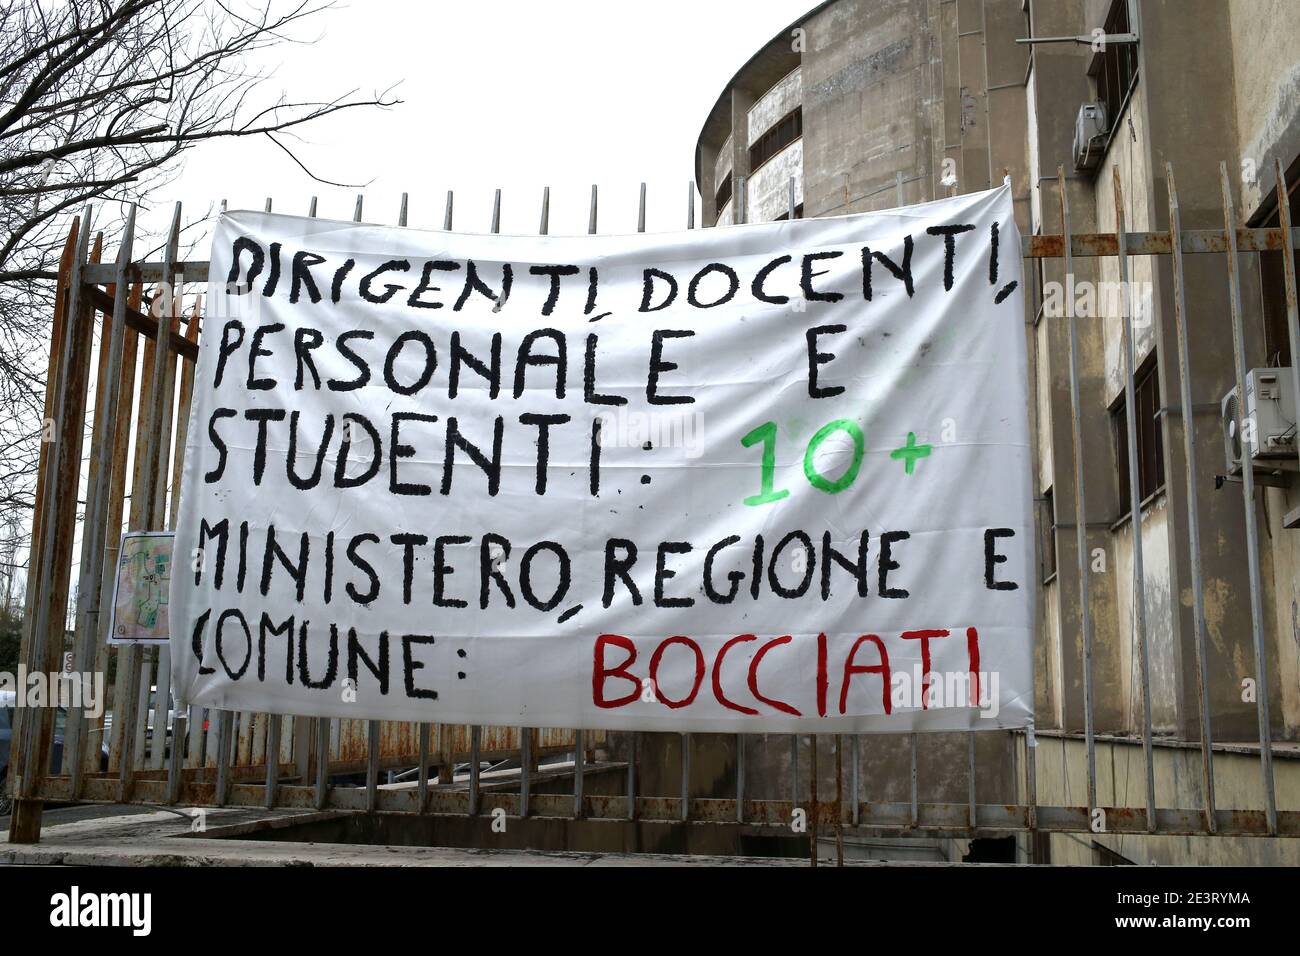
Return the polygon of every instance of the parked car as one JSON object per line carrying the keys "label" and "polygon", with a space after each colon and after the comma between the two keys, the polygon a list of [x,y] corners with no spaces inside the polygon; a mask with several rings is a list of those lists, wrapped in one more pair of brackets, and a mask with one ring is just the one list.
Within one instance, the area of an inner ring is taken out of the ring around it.
{"label": "parked car", "polygon": [[[12,808],[12,797],[8,789],[8,777],[16,701],[16,691],[0,692],[0,816],[8,815]],[[65,708],[58,708],[55,717],[53,745],[50,754],[50,772],[57,772],[61,763],[67,716]],[[107,770],[109,753],[107,743],[101,747],[100,766],[101,773]]]}

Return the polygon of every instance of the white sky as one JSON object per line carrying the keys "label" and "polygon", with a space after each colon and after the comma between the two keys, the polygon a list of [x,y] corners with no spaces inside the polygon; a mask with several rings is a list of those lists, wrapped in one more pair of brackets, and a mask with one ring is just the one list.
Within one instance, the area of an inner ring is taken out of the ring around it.
{"label": "white sky", "polygon": [[310,127],[294,151],[318,177],[367,186],[343,190],[314,182],[265,138],[206,143],[190,153],[181,176],[155,199],[148,226],[164,226],[174,200],[184,201],[188,220],[225,198],[231,208],[261,208],[269,196],[275,211],[305,215],[311,195],[319,196],[319,216],[351,219],[356,193],[364,192],[366,221],[395,223],[402,191],[410,193],[410,225],[441,228],[446,190],[455,190],[455,229],[487,232],[494,188],[502,187],[502,232],[536,233],[543,185],[551,186],[551,233],[585,233],[590,184],[600,185],[600,232],[635,231],[638,183],[647,182],[647,230],[684,229],[696,137],[709,109],[728,80],[759,47],[814,5],[816,0],[660,1],[649,5],[615,0],[449,2],[406,0],[351,0],[347,6],[328,11],[300,35],[313,42],[276,48],[277,70],[269,85],[296,98],[327,98],[357,86],[364,94],[395,84],[403,104],[387,111],[361,110]]}

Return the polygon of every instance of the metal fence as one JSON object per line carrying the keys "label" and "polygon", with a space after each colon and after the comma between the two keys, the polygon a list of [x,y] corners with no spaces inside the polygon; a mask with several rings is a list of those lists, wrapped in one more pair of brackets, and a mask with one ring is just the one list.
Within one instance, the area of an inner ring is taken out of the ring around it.
{"label": "metal fence", "polygon": [[[180,208],[178,203],[160,262],[134,259],[135,209],[129,210],[115,262],[103,263],[101,236],[91,240],[91,210],[71,226],[60,267],[46,410],[57,431],[41,452],[23,659],[30,671],[55,672],[67,644],[64,625],[74,563],[79,577],[71,647],[78,672],[116,670],[111,721],[70,711],[59,762],[50,764],[56,731],[53,709],[21,713],[12,784],[18,801],[10,838],[34,841],[39,835],[41,801],[108,801],[174,805],[255,806],[477,815],[501,809],[511,816],[663,821],[787,829],[797,808],[805,811],[812,832],[893,831],[966,837],[1021,831],[1088,832],[1098,803],[1088,556],[1084,520],[1076,521],[1084,678],[1087,806],[1039,805],[1033,731],[1010,735],[1018,799],[1009,803],[979,803],[974,733],[965,734],[965,802],[925,802],[915,734],[908,736],[907,801],[870,800],[856,735],[831,737],[834,791],[818,795],[819,741],[811,736],[801,790],[799,737],[790,736],[790,780],[778,782],[788,799],[752,799],[747,792],[746,735],[737,735],[734,796],[700,798],[690,794],[691,735],[680,746],[680,794],[647,795],[638,784],[638,734],[624,735],[620,760],[592,765],[596,752],[619,738],[597,730],[450,726],[192,710],[168,718],[169,650],[107,646],[104,602],[114,578],[120,529],[162,529],[173,526],[209,263],[179,260]],[[1250,467],[1243,468],[1242,487],[1251,592],[1251,631],[1259,689],[1259,766],[1265,797],[1262,809],[1216,807],[1207,679],[1193,424],[1186,415],[1183,431],[1200,723],[1200,806],[1160,807],[1156,794],[1145,601],[1135,600],[1134,634],[1140,660],[1146,812],[1107,807],[1109,833],[1300,835],[1300,811],[1277,810],[1270,738],[1255,484]],[[1229,287],[1238,395],[1248,368],[1243,344],[1240,253],[1295,249],[1296,238],[1283,200],[1279,228],[1237,226],[1226,167],[1222,167],[1224,229],[1182,230],[1172,168],[1167,167],[1170,229],[1166,232],[1126,232],[1120,178],[1115,175],[1116,232],[1073,234],[1064,171],[1058,173],[1062,234],[1024,237],[1025,260],[1059,260],[1068,276],[1077,257],[1113,257],[1126,289],[1131,256],[1169,256],[1172,266],[1182,408],[1192,408],[1183,273],[1184,255],[1222,255]],[[1067,295],[1075,514],[1086,515],[1078,319]],[[1130,507],[1139,516],[1135,425],[1133,313],[1129,307],[1123,336]],[[1283,255],[1287,317],[1293,356],[1297,350],[1297,295],[1292,255]],[[1133,535],[1134,595],[1144,595],[1141,533]],[[414,786],[381,785],[382,772],[413,769]],[[588,792],[590,774],[619,779],[615,794]],[[519,769],[485,783],[483,765],[496,760]],[[549,189],[542,193],[540,234],[549,232]],[[597,189],[592,186],[588,232],[597,233]],[[689,187],[686,227],[695,227],[695,188]],[[496,191],[490,230],[500,228],[501,191]],[[641,186],[637,231],[645,230],[645,185]],[[453,195],[448,192],[443,228],[453,228]],[[745,221],[743,179],[737,191],[738,221]],[[570,792],[554,793],[556,779],[572,779]],[[396,224],[408,224],[405,195]],[[1288,195],[1279,162],[1279,196]]]}

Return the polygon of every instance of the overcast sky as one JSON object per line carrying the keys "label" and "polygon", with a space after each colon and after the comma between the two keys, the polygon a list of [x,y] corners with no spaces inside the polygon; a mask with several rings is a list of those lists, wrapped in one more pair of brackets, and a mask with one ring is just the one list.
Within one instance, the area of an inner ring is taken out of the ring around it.
{"label": "overcast sky", "polygon": [[366,221],[395,223],[402,191],[410,194],[410,225],[441,228],[446,190],[455,190],[456,230],[488,231],[493,188],[503,188],[502,232],[536,233],[543,185],[551,186],[551,232],[585,233],[590,184],[600,185],[600,232],[635,231],[638,183],[648,183],[648,231],[683,229],[696,138],[705,116],[727,81],[759,47],[814,5],[814,0],[663,0],[649,5],[597,0],[439,2],[435,0],[353,0],[325,13],[302,36],[312,42],[276,47],[275,56],[255,63],[277,69],[269,85],[296,98],[324,99],[356,87],[367,93],[394,85],[403,103],[393,109],[360,111],[310,127],[293,149],[317,177],[366,186],[336,189],[313,181],[287,156],[266,139],[206,143],[189,154],[182,176],[155,197],[150,225],[176,200],[184,201],[188,219],[224,198],[231,208],[261,208],[270,196],[276,211],[305,215],[311,195],[318,195],[320,216],[351,219],[356,193],[364,192]]}

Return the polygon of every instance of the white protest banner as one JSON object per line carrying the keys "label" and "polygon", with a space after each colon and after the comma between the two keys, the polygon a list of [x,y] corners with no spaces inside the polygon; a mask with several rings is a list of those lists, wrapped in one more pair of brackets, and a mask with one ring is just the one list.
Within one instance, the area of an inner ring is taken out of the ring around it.
{"label": "white protest banner", "polygon": [[881,213],[655,235],[520,237],[400,229],[248,212],[223,214],[217,227],[187,444],[170,605],[175,686],[180,702],[234,710],[453,723],[682,731],[879,732],[1024,727],[1032,713],[1033,544],[1020,245],[1006,188]]}

